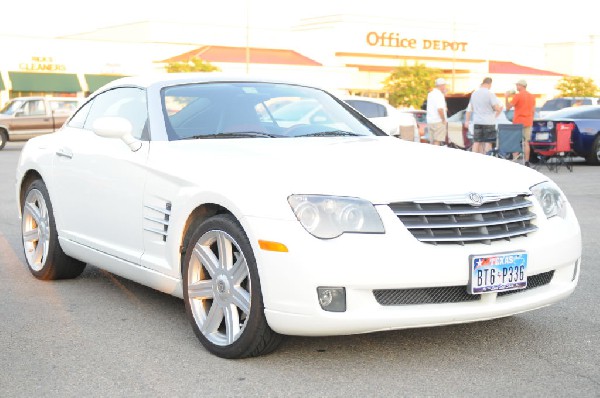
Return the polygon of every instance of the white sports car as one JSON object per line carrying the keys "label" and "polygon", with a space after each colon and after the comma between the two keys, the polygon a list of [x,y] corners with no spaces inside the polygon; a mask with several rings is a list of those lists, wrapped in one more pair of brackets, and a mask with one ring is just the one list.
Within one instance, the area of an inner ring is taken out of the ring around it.
{"label": "white sports car", "polygon": [[[322,89],[296,84],[207,73],[124,78],[110,83],[90,96],[58,132],[32,139],[23,148],[16,175],[16,188],[26,261],[33,275],[43,280],[78,277],[87,263],[172,295],[182,297],[194,331],[207,350],[223,358],[238,358],[265,354],[275,349],[283,335],[325,336],[489,320],[543,307],[570,296],[578,283],[582,239],[577,218],[561,190],[543,174],[509,161],[445,147],[429,146],[390,137],[347,104]],[[277,119],[275,109],[283,103],[318,100],[324,112],[297,125]]]}

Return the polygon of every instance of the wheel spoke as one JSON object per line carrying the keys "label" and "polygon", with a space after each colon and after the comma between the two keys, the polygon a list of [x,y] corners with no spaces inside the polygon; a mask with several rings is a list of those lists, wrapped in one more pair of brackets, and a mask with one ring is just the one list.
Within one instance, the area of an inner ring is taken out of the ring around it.
{"label": "wheel spoke", "polygon": [[26,202],[25,205],[25,209],[24,213],[30,215],[36,223],[36,224],[40,224],[40,223],[42,219],[42,215],[40,210],[35,204],[35,203],[30,202]]}
{"label": "wheel spoke", "polygon": [[216,274],[219,267],[219,261],[217,258],[208,246],[204,246],[199,243],[196,244],[194,249],[193,254],[201,263],[206,269],[211,277],[214,278]]}
{"label": "wheel spoke", "polygon": [[43,258],[45,253],[45,248],[46,242],[37,241],[39,242],[38,243],[32,256],[32,260],[34,264],[41,263],[43,262]]}
{"label": "wheel spoke", "polygon": [[240,333],[240,324],[238,311],[234,305],[229,305],[224,308],[225,314],[226,337],[228,344],[232,343],[236,340],[236,336]]}
{"label": "wheel spoke", "polygon": [[248,277],[248,269],[245,257],[242,255],[237,258],[235,263],[232,268],[231,272],[233,283],[238,286],[244,280]]}
{"label": "wheel spoke", "polygon": [[188,285],[188,295],[190,299],[212,299],[214,295],[212,287],[212,280],[202,280]]}
{"label": "wheel spoke", "polygon": [[206,318],[201,326],[201,330],[204,335],[208,335],[216,332],[218,329],[222,321],[224,316],[223,309],[219,306],[213,303],[206,317]]}
{"label": "wheel spoke", "polygon": [[44,199],[41,194],[41,193],[37,192],[36,199],[36,200],[38,204],[40,215],[40,220],[42,220],[47,221],[49,216],[48,215],[48,210]]}
{"label": "wheel spoke", "polygon": [[26,231],[23,232],[23,240],[26,242],[34,242],[38,240],[39,240],[39,236],[40,232],[38,228],[37,227],[30,230]]}
{"label": "wheel spoke", "polygon": [[232,295],[231,299],[233,304],[241,310],[244,314],[249,314],[250,310],[251,301],[249,292],[241,287],[237,286],[232,289]]}
{"label": "wheel spoke", "polygon": [[223,269],[230,269],[233,263],[232,252],[232,243],[223,232],[218,232],[217,236],[217,240],[218,254],[220,264]]}

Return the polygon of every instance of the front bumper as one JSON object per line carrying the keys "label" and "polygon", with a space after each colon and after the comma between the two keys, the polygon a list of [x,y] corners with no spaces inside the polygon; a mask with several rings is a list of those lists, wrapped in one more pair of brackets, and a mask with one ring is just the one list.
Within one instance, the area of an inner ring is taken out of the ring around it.
{"label": "front bumper", "polygon": [[[272,329],[282,334],[319,336],[364,333],[386,330],[462,323],[503,317],[547,306],[569,296],[574,290],[578,282],[581,253],[581,238],[579,226],[571,208],[566,219],[556,218],[538,220],[538,231],[527,236],[490,244],[452,245],[433,245],[420,242],[411,235],[386,205],[377,207],[386,230],[386,234],[346,234],[336,239],[322,240],[312,237],[295,221],[283,221],[255,219],[249,223],[255,227],[249,234],[252,243],[262,239],[283,242],[290,251],[286,253],[265,251],[255,248],[267,320]],[[507,295],[486,292],[477,300],[465,302],[448,302],[432,304],[381,305],[372,291],[379,289],[415,289],[443,287],[467,286],[469,279],[469,256],[507,252],[523,250],[528,254],[528,275],[552,273],[551,281],[544,285]],[[318,286],[344,287],[346,292],[346,312],[327,312],[320,307],[317,297]]]}

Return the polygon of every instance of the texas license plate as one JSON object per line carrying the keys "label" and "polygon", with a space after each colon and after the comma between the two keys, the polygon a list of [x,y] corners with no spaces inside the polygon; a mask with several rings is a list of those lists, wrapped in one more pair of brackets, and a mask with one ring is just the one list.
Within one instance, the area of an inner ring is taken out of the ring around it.
{"label": "texas license plate", "polygon": [[499,292],[511,290],[522,289],[527,286],[527,253],[524,251],[515,251],[517,252],[500,253],[485,255],[473,255],[469,256],[470,270],[470,278],[468,289],[470,294],[477,294],[489,292]]}

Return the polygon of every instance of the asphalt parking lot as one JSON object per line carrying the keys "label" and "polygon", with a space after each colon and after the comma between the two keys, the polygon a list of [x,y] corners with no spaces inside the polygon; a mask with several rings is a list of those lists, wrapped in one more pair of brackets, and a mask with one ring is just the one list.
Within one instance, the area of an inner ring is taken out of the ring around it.
{"label": "asphalt parking lot", "polygon": [[22,143],[9,143],[0,153],[0,334],[0,397],[58,396],[113,396],[117,397],[177,396],[240,397],[253,396],[336,397],[451,396],[600,397],[600,310],[598,290],[600,283],[600,168],[576,162],[572,174],[563,168],[557,173],[541,169],[565,191],[579,218],[583,235],[583,260],[579,286],[571,297],[550,307],[502,319],[478,323],[351,336],[316,338],[287,338],[277,352],[264,357],[241,360],[225,360],[212,356],[201,347],[187,321],[182,301],[90,266],[78,279],[56,282],[42,282],[32,277],[26,267],[20,241],[20,228],[14,195],[14,173]]}

